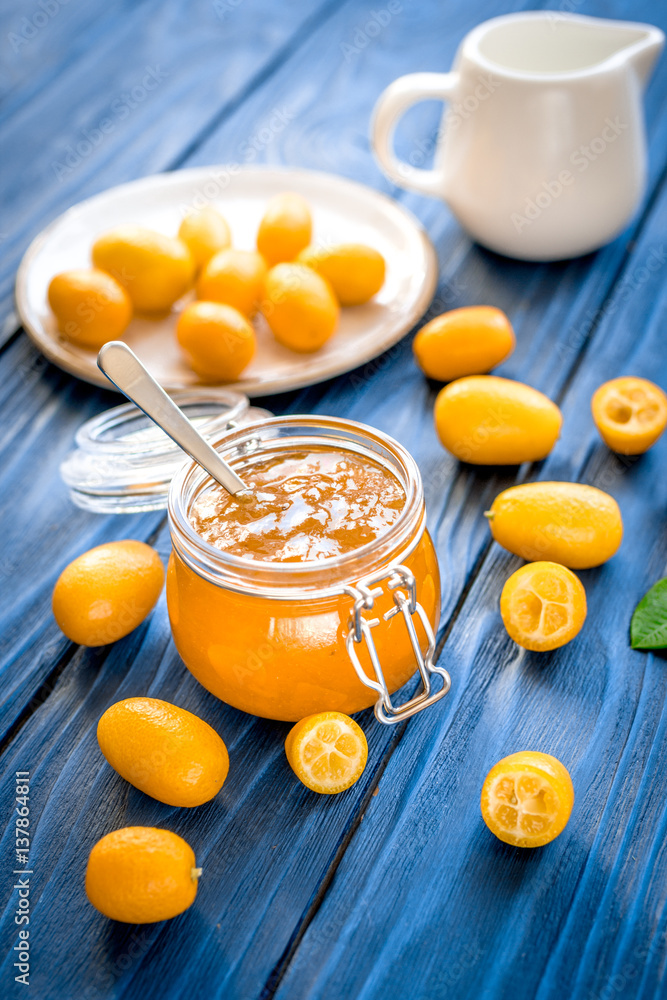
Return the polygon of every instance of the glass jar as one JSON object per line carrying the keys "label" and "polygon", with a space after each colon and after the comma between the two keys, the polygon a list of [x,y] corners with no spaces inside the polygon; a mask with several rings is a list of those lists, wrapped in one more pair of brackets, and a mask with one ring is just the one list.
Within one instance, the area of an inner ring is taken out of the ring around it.
{"label": "glass jar", "polygon": [[[69,489],[70,497],[78,507],[102,513],[132,513],[166,508],[170,481],[186,459],[182,450],[133,403],[125,403],[112,408],[85,422],[78,430],[75,437],[76,448],[65,457],[60,467],[61,477]],[[269,411],[249,405],[247,397],[234,391],[215,387],[200,387],[195,390],[183,390],[172,393],[172,398],[207,440],[214,441],[233,428],[271,416]]]}
{"label": "glass jar", "polygon": [[[189,670],[211,693],[242,711],[272,719],[295,721],[315,712],[335,710],[350,714],[375,704],[376,717],[384,723],[398,722],[440,699],[450,687],[447,672],[433,663],[440,606],[440,583],[436,553],[426,528],[423,490],[416,462],[396,441],[371,428],[349,420],[315,416],[286,416],[239,428],[227,434],[214,446],[240,475],[256,461],[295,450],[327,448],[352,451],[393,472],[405,491],[406,503],[397,520],[376,540],[345,554],[314,562],[264,562],[224,552],[201,539],[190,522],[189,513],[196,498],[211,481],[196,463],[182,468],[172,481],[168,507],[173,550],[167,573],[167,601],[175,645]],[[407,682],[418,667],[422,682],[420,692],[398,707],[390,696]]]}

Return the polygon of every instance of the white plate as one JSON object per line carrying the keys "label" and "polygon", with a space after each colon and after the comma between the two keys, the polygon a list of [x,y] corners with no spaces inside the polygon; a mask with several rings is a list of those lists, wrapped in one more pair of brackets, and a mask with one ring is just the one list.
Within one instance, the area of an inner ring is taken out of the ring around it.
{"label": "white plate", "polygon": [[[374,247],[386,258],[386,282],[376,297],[366,305],[342,309],[338,330],[328,343],[313,355],[296,354],[276,342],[261,316],[254,321],[258,342],[257,355],[233,387],[250,396],[271,394],[313,384],[357,367],[375,357],[397,342],[421,317],[431,301],[437,281],[437,255],[417,219],[390,199],[367,187],[331,174],[303,170],[212,166],[152,176],[113,188],[70,208],[37,236],[26,252],[16,278],[17,307],[27,333],[51,362],[88,382],[110,388],[110,384],[96,366],[96,353],[67,342],[59,333],[47,302],[48,283],[57,272],[90,265],[90,248],[97,236],[122,223],[135,222],[175,236],[186,208],[211,203],[221,211],[231,226],[234,247],[252,249],[265,204],[273,195],[287,190],[301,193],[311,205],[314,224],[313,242],[361,242]],[[183,389],[202,384],[182,358],[174,334],[177,309],[189,300],[183,299],[169,316],[158,321],[134,318],[123,337],[166,389]]]}

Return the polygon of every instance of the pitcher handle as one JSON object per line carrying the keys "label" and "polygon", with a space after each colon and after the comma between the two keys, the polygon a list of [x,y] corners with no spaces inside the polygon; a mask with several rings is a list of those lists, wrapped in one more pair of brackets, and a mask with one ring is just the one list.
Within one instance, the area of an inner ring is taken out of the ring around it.
{"label": "pitcher handle", "polygon": [[394,132],[399,119],[411,106],[420,101],[431,99],[449,100],[454,96],[458,82],[458,74],[454,72],[444,73],[423,72],[402,76],[389,85],[380,96],[374,108],[371,126],[371,138],[375,155],[385,174],[399,186],[412,189],[430,196],[439,197],[443,195],[444,181],[443,171],[436,168],[428,170],[415,167],[397,158],[393,149]]}

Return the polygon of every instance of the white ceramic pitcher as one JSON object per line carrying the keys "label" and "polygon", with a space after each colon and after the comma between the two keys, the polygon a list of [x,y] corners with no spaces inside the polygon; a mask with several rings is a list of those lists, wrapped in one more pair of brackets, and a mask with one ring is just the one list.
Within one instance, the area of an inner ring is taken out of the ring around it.
{"label": "white ceramic pitcher", "polygon": [[[580,255],[600,247],[621,232],[636,211],[645,187],[646,149],[641,93],[664,43],[664,32],[650,25],[544,11],[503,15],[481,24],[466,36],[459,48],[451,73],[417,73],[399,78],[384,91],[375,108],[371,134],[375,153],[387,176],[398,185],[443,199],[472,238],[500,253],[526,260],[555,260]],[[398,118],[415,102],[435,98],[446,102],[441,126],[434,140],[416,146],[406,162],[398,160],[393,151],[393,134]],[[433,152],[433,170],[419,168]]]}

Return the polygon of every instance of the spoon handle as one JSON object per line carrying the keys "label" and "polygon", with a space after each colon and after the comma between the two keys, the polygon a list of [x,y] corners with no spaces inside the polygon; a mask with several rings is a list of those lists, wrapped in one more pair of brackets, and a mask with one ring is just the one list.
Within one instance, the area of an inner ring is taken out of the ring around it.
{"label": "spoon handle", "polygon": [[115,385],[221,485],[232,495],[246,488],[241,479],[202,436],[186,416],[149,373],[134,353],[124,342],[112,341],[105,344],[99,351],[97,362],[100,369]]}

